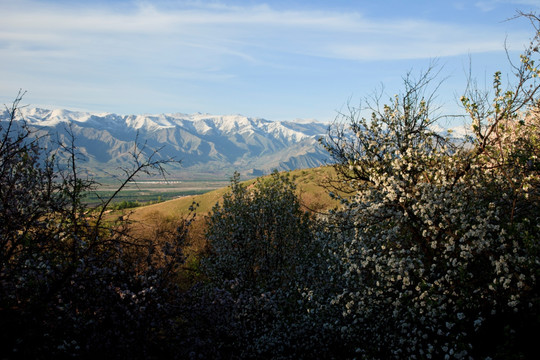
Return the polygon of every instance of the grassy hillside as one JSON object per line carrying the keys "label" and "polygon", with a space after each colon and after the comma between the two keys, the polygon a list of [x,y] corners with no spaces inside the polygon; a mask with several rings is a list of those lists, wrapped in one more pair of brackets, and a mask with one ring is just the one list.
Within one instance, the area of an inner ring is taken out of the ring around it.
{"label": "grassy hillside", "polygon": [[[206,217],[209,215],[214,205],[221,200],[224,194],[228,191],[230,187],[224,187],[204,194],[187,196],[130,210],[130,218],[133,222],[133,228],[138,232],[150,233],[156,236],[164,236],[163,234],[172,234],[179,221],[190,214],[190,208],[193,203],[197,203],[195,220],[192,225],[190,238],[191,242],[188,247],[188,252],[199,252],[205,247],[204,234]],[[335,170],[330,166],[298,170],[288,172],[297,186],[297,193],[306,211],[321,212],[327,211],[338,206],[338,202],[330,198],[327,188],[329,181],[336,178]],[[260,178],[243,181],[244,186],[250,186]]]}
{"label": "grassy hillside", "polygon": [[[310,211],[324,211],[337,206],[337,202],[331,199],[326,188],[328,180],[336,178],[335,170],[330,166],[316,168],[300,170],[296,170],[288,172],[292,177],[297,185],[297,191],[303,205]],[[194,201],[199,204],[196,211],[199,215],[207,215],[215,204],[221,199],[224,194],[228,191],[229,187],[224,187],[204,194],[187,196],[167,201],[138,208],[134,210],[131,217],[133,220],[140,221],[155,213],[159,213],[163,216],[170,217],[180,217],[188,214],[190,207]],[[258,178],[242,182],[247,186],[254,183]]]}

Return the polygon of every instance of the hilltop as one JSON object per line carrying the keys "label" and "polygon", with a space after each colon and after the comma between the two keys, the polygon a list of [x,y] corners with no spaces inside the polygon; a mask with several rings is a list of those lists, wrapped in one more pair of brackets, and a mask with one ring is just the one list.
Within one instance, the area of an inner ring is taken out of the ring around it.
{"label": "hilltop", "polygon": [[[186,196],[176,199],[128,210],[130,220],[136,224],[135,229],[138,231],[151,232],[160,227],[169,227],[171,231],[178,220],[189,215],[192,204],[198,204],[195,211],[196,219],[193,225],[191,250],[199,251],[204,245],[203,237],[205,217],[210,214],[214,205],[220,201],[225,193],[230,190],[230,187],[224,187],[199,195]],[[332,166],[324,166],[320,167],[296,170],[287,172],[296,185],[299,198],[304,210],[317,213],[327,211],[338,206],[338,201],[330,197],[329,188],[331,181],[336,179],[336,172]],[[245,181],[241,184],[249,187],[257,181],[263,180],[266,176]]]}

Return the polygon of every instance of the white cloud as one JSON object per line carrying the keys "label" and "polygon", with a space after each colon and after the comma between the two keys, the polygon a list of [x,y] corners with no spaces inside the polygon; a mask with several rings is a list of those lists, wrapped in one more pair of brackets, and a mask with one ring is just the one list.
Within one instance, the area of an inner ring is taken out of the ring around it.
{"label": "white cloud", "polygon": [[[347,69],[385,61],[404,60],[401,65],[417,60],[501,51],[506,33],[495,20],[492,25],[443,21],[431,21],[410,15],[406,18],[395,14],[391,17],[373,18],[359,11],[303,9],[278,9],[269,5],[247,6],[229,6],[218,3],[196,2],[153,5],[148,2],[131,3],[122,1],[117,7],[106,1],[80,3],[61,1],[62,7],[50,1],[24,0],[12,1],[0,0],[2,19],[0,23],[0,94],[9,94],[20,87],[42,94],[38,101],[43,103],[54,99],[89,99],[90,105],[122,103],[132,106],[144,103],[145,96],[153,98],[155,103],[164,103],[165,98],[176,106],[195,104],[199,110],[207,111],[210,101],[206,97],[213,96],[220,105],[234,101],[245,103],[268,103],[267,107],[280,108],[284,101],[299,103],[295,96],[303,93],[303,107],[321,102],[308,97],[350,96],[354,84],[337,84],[343,79],[348,80]],[[512,31],[508,36],[508,44],[521,46],[530,37],[528,32]],[[384,80],[390,71],[378,68],[376,83]],[[326,80],[327,89],[316,88]],[[331,103],[328,108],[333,109],[337,104]],[[336,80],[328,81],[335,74]],[[301,114],[295,116],[316,116]]]}
{"label": "white cloud", "polygon": [[[504,38],[504,34],[494,36],[493,29],[444,23],[393,19],[384,21],[368,19],[358,13],[348,13],[313,11],[278,11],[266,6],[245,7],[203,6],[188,9],[162,10],[150,5],[141,5],[128,13],[120,13],[104,8],[82,11],[76,8],[45,7],[34,2],[22,1],[21,6],[8,8],[0,25],[0,42],[13,51],[10,55],[60,56],[83,58],[94,55],[110,58],[133,55],[149,61],[161,59],[164,53],[177,64],[192,68],[214,66],[227,58],[233,58],[248,62],[263,61],[263,51],[355,60],[399,59],[422,58],[501,50],[500,43],[491,40]],[[516,34],[521,38],[525,34]]]}

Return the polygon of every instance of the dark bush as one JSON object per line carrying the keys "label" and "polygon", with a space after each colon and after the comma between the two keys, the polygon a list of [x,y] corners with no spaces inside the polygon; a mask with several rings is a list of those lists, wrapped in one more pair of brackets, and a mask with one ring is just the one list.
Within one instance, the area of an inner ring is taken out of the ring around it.
{"label": "dark bush", "polygon": [[[111,224],[104,220],[104,213],[111,199],[106,200],[100,212],[90,212],[82,203],[83,193],[92,190],[93,181],[80,178],[77,167],[76,150],[73,144],[60,144],[54,153],[40,147],[41,140],[18,117],[18,107],[22,96],[18,96],[9,110],[9,121],[0,123],[0,326],[2,330],[0,352],[2,358],[52,358],[67,356],[117,358],[157,358],[174,355],[176,320],[180,315],[178,304],[181,298],[175,279],[178,268],[183,262],[182,245],[185,238],[188,222],[183,222],[175,238],[169,240],[136,238],[130,233],[127,220]],[[163,163],[150,161],[137,162],[129,180],[139,172],[159,168]],[[61,163],[58,158],[69,159],[67,164]],[[59,152],[64,152],[63,157],[57,157]]]}

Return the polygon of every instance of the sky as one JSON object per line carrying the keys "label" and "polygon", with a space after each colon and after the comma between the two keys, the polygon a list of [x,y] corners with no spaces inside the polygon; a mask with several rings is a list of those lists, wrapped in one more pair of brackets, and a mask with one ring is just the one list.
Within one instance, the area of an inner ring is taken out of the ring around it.
{"label": "sky", "polygon": [[435,62],[442,81],[437,100],[446,113],[460,112],[456,101],[465,89],[469,72],[480,83],[490,87],[492,74],[498,69],[507,74],[510,69],[505,50],[505,43],[511,59],[519,61],[519,54],[534,33],[527,19],[508,20],[516,15],[516,10],[527,12],[540,10],[540,0],[371,0],[183,1],[102,0],[90,1],[64,0],[0,0],[0,103],[10,105],[20,88],[27,92],[22,102],[28,106],[126,114],[194,113],[237,114],[274,120],[312,119],[325,122],[331,121],[349,105],[362,105],[362,99],[379,90],[385,99],[400,91],[403,77],[409,72],[415,77]]}

